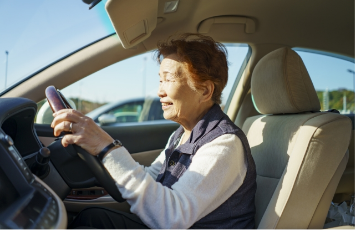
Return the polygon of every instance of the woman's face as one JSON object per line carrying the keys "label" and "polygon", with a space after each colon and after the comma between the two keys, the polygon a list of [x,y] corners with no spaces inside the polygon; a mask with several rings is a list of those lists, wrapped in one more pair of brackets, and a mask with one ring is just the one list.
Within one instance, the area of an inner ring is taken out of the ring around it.
{"label": "woman's face", "polygon": [[192,83],[188,83],[190,78],[186,72],[178,68],[183,68],[179,62],[176,54],[172,54],[163,59],[161,64],[159,73],[160,77],[160,85],[158,95],[161,98],[162,108],[164,112],[164,118],[167,119],[172,120],[181,124],[184,126],[194,121],[198,115],[196,111],[199,111],[200,99],[201,93],[193,87]]}

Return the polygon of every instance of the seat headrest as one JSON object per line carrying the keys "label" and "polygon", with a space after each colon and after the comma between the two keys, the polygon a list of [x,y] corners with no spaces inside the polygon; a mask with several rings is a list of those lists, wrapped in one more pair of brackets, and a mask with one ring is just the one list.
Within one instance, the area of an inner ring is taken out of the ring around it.
{"label": "seat headrest", "polygon": [[285,47],[276,50],[266,55],[259,61],[254,70],[251,81],[251,89],[254,101],[258,110],[263,114],[278,114],[297,113],[320,110],[320,104],[315,89],[304,64],[302,60],[297,53],[289,48]]}

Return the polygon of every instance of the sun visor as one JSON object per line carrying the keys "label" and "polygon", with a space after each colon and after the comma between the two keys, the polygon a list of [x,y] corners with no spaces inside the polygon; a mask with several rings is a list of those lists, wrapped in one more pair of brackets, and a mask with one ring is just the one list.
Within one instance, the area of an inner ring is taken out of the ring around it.
{"label": "sun visor", "polygon": [[108,0],[106,4],[106,10],[115,29],[117,34],[121,41],[122,45],[125,49],[135,46],[143,41],[149,37],[151,33],[155,28],[157,24],[158,0]]}

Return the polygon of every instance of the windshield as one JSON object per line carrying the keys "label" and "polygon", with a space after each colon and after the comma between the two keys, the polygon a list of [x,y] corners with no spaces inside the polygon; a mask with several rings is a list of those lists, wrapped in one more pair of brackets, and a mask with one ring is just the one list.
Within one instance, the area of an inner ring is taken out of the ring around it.
{"label": "windshield", "polygon": [[74,51],[99,39],[114,33],[114,30],[109,19],[104,7],[106,1],[103,1],[90,10],[88,5],[79,0],[64,0],[58,1],[39,0],[35,1],[0,1],[0,29],[1,33],[0,40],[0,93],[41,69]]}

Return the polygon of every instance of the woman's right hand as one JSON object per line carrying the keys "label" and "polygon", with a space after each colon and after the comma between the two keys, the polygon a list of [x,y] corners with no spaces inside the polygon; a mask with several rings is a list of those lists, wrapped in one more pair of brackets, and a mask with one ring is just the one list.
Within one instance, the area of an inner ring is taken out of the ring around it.
{"label": "woman's right hand", "polygon": [[94,156],[98,155],[106,146],[113,142],[113,138],[108,134],[100,127],[90,118],[75,110],[71,109],[63,109],[53,114],[54,118],[53,122],[51,123],[51,127],[54,128],[54,136],[59,136],[61,132],[72,132],[71,134],[67,134],[62,138],[61,142],[64,147],[66,147],[71,144],[75,144],[83,148],[89,153]]}

